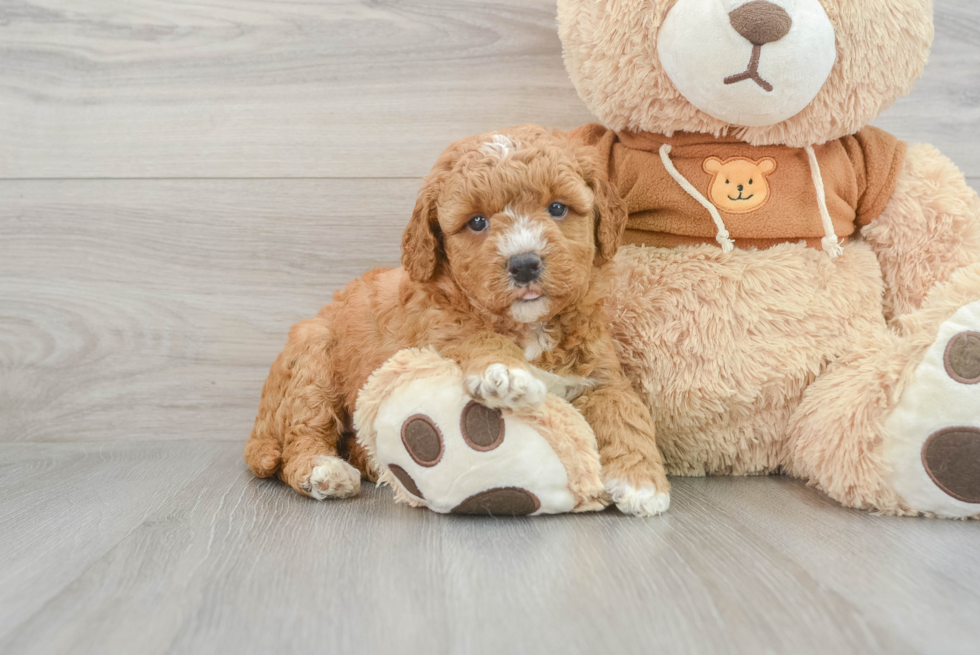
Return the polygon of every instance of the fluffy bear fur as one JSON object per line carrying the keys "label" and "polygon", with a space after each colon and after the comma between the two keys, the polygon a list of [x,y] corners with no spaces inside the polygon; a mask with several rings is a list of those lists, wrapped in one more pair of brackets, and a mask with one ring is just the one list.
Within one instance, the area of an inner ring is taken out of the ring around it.
{"label": "fluffy bear fur", "polygon": [[[910,146],[885,211],[859,230],[837,259],[798,243],[784,243],[765,249],[738,249],[725,253],[715,244],[665,248],[621,247],[609,310],[623,368],[650,407],[668,471],[679,475],[788,473],[805,479],[847,506],[905,515],[919,514],[958,517],[980,515],[980,504],[951,506],[935,491],[936,503],[914,506],[897,492],[889,418],[912,388],[931,378],[923,372],[925,353],[936,347],[939,331],[954,316],[980,313],[980,201],[955,165],[928,145]],[[736,137],[750,145],[804,148],[855,134],[910,88],[923,69],[933,34],[931,0],[819,0],[836,33],[837,60],[829,77],[809,107],[786,121],[756,128],[725,123],[699,110],[676,89],[658,59],[657,34],[669,12],[683,0],[559,0],[560,31],[568,70],[582,98],[605,125],[636,140],[645,134],[668,135],[683,133]],[[935,420],[980,428],[980,385],[975,400],[927,408]],[[971,464],[980,477],[980,460]]]}

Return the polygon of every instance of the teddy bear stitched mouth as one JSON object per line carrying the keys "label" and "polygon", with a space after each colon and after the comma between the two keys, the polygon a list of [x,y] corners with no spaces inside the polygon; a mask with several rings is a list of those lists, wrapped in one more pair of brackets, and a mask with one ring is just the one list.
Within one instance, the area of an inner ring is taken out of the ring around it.
{"label": "teddy bear stitched mouth", "polygon": [[745,72],[725,78],[724,85],[732,85],[747,80],[751,80],[755,82],[767,92],[772,92],[774,89],[773,85],[766,81],[759,75],[758,68],[761,58],[762,45],[755,44],[753,47],[752,55],[747,69]]}
{"label": "teddy bear stitched mouth", "polygon": [[762,78],[758,71],[763,46],[781,39],[788,34],[792,26],[792,19],[785,9],[767,0],[755,0],[736,9],[729,14],[729,19],[733,28],[744,38],[753,44],[752,54],[746,71],[742,73],[725,78],[724,82],[727,86],[747,80],[752,80],[767,92],[773,92],[774,86]]}

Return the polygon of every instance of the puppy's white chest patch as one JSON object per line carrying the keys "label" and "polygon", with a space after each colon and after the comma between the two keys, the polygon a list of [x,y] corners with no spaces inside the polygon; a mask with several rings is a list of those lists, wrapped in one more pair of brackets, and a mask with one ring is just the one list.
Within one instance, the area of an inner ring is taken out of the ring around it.
{"label": "puppy's white chest patch", "polygon": [[[532,365],[536,377],[545,383],[550,393],[570,402],[581,395],[585,390],[593,385],[592,380],[579,376],[561,376]],[[528,362],[533,362],[546,352],[550,352],[555,346],[555,341],[548,333],[544,323],[537,323],[530,326],[529,334],[523,345],[525,356]]]}
{"label": "puppy's white chest patch", "polygon": [[530,326],[529,334],[523,345],[525,356],[528,362],[532,362],[537,359],[546,352],[550,352],[555,346],[554,340],[547,332],[543,323],[538,323]]}

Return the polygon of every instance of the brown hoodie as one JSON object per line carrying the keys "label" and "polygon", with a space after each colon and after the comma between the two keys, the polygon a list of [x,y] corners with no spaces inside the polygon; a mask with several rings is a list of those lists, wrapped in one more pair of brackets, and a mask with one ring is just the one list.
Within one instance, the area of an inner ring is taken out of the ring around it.
{"label": "brown hoodie", "polygon": [[[831,229],[843,243],[861,227],[878,217],[892,196],[908,145],[882,130],[870,126],[853,135],[812,148],[819,166],[815,176],[808,150],[781,146],[751,146],[735,138],[683,133],[670,137],[646,133],[615,132],[593,123],[568,133],[572,141],[597,147],[631,212],[624,243],[661,247],[725,241],[727,231],[737,248],[766,248],[779,243],[804,241],[818,250]],[[817,194],[817,181],[822,181],[829,219],[825,221]]]}

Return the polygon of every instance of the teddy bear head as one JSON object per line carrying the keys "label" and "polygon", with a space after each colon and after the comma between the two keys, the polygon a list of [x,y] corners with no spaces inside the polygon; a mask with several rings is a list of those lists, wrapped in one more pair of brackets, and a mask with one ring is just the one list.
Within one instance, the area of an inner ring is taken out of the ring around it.
{"label": "teddy bear head", "polygon": [[737,136],[753,145],[785,145],[796,147],[819,144],[856,133],[911,88],[924,69],[933,35],[932,0],[558,0],[559,25],[566,65],[574,84],[592,112],[611,129],[672,135],[675,131]]}

